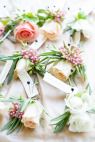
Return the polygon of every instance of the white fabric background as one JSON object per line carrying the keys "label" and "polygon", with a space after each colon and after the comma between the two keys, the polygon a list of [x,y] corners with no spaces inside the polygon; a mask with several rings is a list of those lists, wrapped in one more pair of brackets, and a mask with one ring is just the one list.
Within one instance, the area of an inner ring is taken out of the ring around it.
{"label": "white fabric background", "polygon": [[[48,8],[48,6],[51,8],[53,8],[55,4],[57,10],[57,8],[63,9],[64,7],[64,11],[67,11],[68,8],[70,8],[70,14],[76,14],[74,13],[80,9],[78,8],[81,8],[87,12],[87,13],[91,11],[91,10],[95,8],[95,0],[0,0],[0,17],[8,16],[16,14],[16,13],[23,12],[23,10],[28,11],[35,11],[40,8]],[[28,131],[30,130],[25,130],[25,132],[8,136],[4,133],[0,133],[0,142],[26,142],[24,141],[31,142],[95,142],[95,135],[94,133],[84,134],[76,134],[70,133],[67,131],[61,133],[57,135],[54,135],[51,130],[49,126],[46,124],[48,124],[48,120],[47,120],[44,128],[37,128],[34,132]],[[48,111],[51,117],[62,112],[64,106],[63,99],[58,96],[63,93],[45,83],[43,87],[43,82],[44,81],[40,80],[40,84],[41,94],[43,96],[44,104]],[[90,84],[93,91],[95,90],[95,28],[94,24],[92,25],[93,27],[93,34],[91,40],[90,40],[87,42],[85,44],[83,48],[85,52],[84,53],[84,57],[85,63],[87,67],[87,73]],[[24,94],[25,94],[24,90],[20,82],[19,81],[15,81],[10,84],[10,86],[6,86],[6,88],[3,88],[3,93],[10,95],[14,93],[15,95]],[[14,45],[13,45],[8,41],[6,41],[2,46],[0,49],[0,53],[6,53],[4,54],[10,53],[15,49]],[[18,86],[18,90],[17,88]]]}

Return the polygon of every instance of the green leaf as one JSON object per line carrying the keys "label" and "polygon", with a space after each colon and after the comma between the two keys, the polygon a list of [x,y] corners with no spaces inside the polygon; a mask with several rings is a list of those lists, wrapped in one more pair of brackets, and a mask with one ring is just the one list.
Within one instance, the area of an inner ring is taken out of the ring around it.
{"label": "green leaf", "polygon": [[5,17],[7,18],[0,18],[0,23],[1,21],[3,25],[6,26],[9,22],[11,20],[10,17]]}
{"label": "green leaf", "polygon": [[57,133],[63,130],[66,125],[67,124],[70,117],[70,112],[65,112],[65,113],[56,118],[52,120],[51,121],[51,125],[54,125],[54,133]]}
{"label": "green leaf", "polygon": [[[75,78],[77,74],[78,76],[78,74],[82,76],[85,82],[86,78],[85,68],[84,65],[76,65],[78,66],[74,66],[74,70],[73,71],[70,75],[69,77],[69,81],[72,82],[72,80],[75,84]],[[72,83],[71,82],[71,84],[72,84]]]}
{"label": "green leaf", "polygon": [[51,55],[54,56],[60,56],[58,57],[62,56],[61,52],[53,50],[52,50],[48,52],[46,52],[41,54],[40,56],[47,56],[47,57]]}
{"label": "green leaf", "polygon": [[0,61],[4,61],[11,60],[21,59],[23,57],[19,54],[15,54],[11,56],[6,56],[0,55]]}
{"label": "green leaf", "polygon": [[18,59],[14,60],[13,59],[13,63],[10,70],[8,75],[8,79],[7,83],[8,85],[11,81],[12,80],[15,68],[18,61]]}
{"label": "green leaf", "polygon": [[43,27],[43,24],[47,21],[49,21],[53,19],[54,18],[53,14],[48,10],[40,9],[37,11],[37,17],[39,18],[39,22],[36,24],[41,27],[42,25]]}
{"label": "green leaf", "polygon": [[12,124],[14,125],[11,125],[10,129],[8,129],[7,135],[11,134],[12,133],[18,128],[21,123],[21,120],[17,118],[15,118],[15,123]]}
{"label": "green leaf", "polygon": [[40,64],[40,63],[36,65],[35,68],[36,73],[40,74],[41,76],[45,76],[44,75],[46,71],[46,66],[44,64]]}
{"label": "green leaf", "polygon": [[80,75],[84,78],[84,82],[86,80],[86,76],[85,67],[84,65],[79,65],[78,67]]}
{"label": "green leaf", "polygon": [[0,44],[10,35],[11,31],[10,29],[9,31],[7,31],[5,35],[4,34],[3,38],[0,39]]}
{"label": "green leaf", "polygon": [[23,129],[24,127],[24,126],[21,122],[15,131],[17,132],[17,133]]}
{"label": "green leaf", "polygon": [[94,113],[95,115],[95,109],[92,109],[86,112],[90,113]]}
{"label": "green leaf", "polygon": [[48,18],[49,12],[48,10],[40,9],[37,11],[37,16],[41,19],[47,19]]}
{"label": "green leaf", "polygon": [[55,50],[51,50],[50,52],[46,52],[41,54],[40,56],[41,60],[42,63],[47,64],[48,63],[49,64],[58,60],[62,60],[60,59],[64,60],[64,58],[60,52]]}
{"label": "green leaf", "polygon": [[75,19],[77,20],[86,19],[87,18],[86,14],[82,11],[81,11],[77,14]]}
{"label": "green leaf", "polygon": [[4,131],[8,129],[9,129],[9,128],[12,124],[13,122],[11,118],[9,121],[9,122],[4,125],[3,128],[0,129],[0,131]]}
{"label": "green leaf", "polygon": [[21,20],[21,18],[19,17],[15,18],[17,19],[12,20],[11,19],[7,25],[6,25],[5,29],[5,33],[6,33],[11,30],[12,32],[17,24],[18,25]]}
{"label": "green leaf", "polygon": [[89,95],[93,94],[92,93],[92,90],[90,84],[88,83],[85,89],[88,90],[89,90]]}
{"label": "green leaf", "polygon": [[29,21],[37,23],[39,22],[39,20],[37,16],[32,14],[33,13],[29,12],[22,15],[22,20]]}
{"label": "green leaf", "polygon": [[41,20],[36,24],[40,27],[42,27],[45,22],[45,20]]}

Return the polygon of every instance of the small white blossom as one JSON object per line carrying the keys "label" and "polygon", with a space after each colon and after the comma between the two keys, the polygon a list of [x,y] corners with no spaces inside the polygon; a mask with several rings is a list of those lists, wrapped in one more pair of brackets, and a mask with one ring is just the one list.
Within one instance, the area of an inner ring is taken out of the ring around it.
{"label": "small white blossom", "polygon": [[87,113],[83,113],[79,114],[72,114],[69,120],[69,125],[70,123],[69,127],[69,130],[73,132],[88,132],[93,131],[93,121]]}

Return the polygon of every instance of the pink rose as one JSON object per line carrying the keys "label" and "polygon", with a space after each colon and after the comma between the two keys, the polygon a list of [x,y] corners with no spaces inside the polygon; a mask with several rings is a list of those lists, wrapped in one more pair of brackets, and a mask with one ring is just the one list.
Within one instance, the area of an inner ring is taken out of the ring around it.
{"label": "pink rose", "polygon": [[16,40],[19,41],[31,43],[31,42],[35,41],[38,36],[38,27],[34,24],[30,22],[27,22],[23,23],[19,25],[15,28],[14,33]]}
{"label": "pink rose", "polygon": [[4,26],[1,22],[0,24],[0,36],[2,36],[4,32]]}

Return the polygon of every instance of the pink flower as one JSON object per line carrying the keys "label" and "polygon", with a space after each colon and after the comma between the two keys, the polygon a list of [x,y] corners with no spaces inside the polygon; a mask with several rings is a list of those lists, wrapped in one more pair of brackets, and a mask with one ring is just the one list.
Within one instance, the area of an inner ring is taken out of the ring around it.
{"label": "pink flower", "polygon": [[62,11],[58,11],[55,13],[55,17],[54,20],[59,23],[63,21],[64,17],[64,13]]}
{"label": "pink flower", "polygon": [[27,22],[23,23],[19,25],[15,28],[14,33],[16,40],[19,41],[31,43],[31,42],[35,41],[38,36],[38,27],[34,24],[30,22]]}
{"label": "pink flower", "polygon": [[34,63],[38,60],[38,56],[36,50],[31,49],[29,50],[25,50],[21,52],[23,53],[21,53],[23,57],[23,58],[28,59],[29,59]]}
{"label": "pink flower", "polygon": [[17,118],[22,119],[22,117],[24,113],[22,112],[20,112],[20,106],[21,108],[20,104],[16,103],[13,103],[13,105],[11,109],[10,107],[9,114],[11,118],[15,118],[13,117]]}
{"label": "pink flower", "polygon": [[79,48],[75,47],[71,47],[71,49],[70,49],[63,47],[61,48],[60,49],[61,53],[62,53],[64,58],[65,58],[73,64],[75,65],[79,65],[82,64],[82,59],[80,55],[80,53],[81,53]]}
{"label": "pink flower", "polygon": [[4,32],[4,26],[1,22],[0,24],[0,36],[2,36]]}

